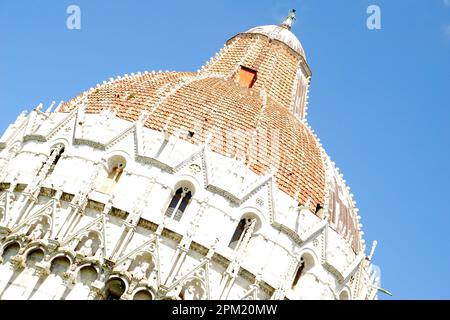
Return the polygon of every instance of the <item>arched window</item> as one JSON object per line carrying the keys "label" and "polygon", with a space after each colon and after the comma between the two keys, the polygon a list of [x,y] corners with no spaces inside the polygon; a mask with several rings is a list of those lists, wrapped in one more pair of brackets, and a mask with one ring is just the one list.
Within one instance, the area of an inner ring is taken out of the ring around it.
{"label": "arched window", "polygon": [[54,158],[52,164],[52,165],[56,165],[59,161],[61,157],[65,150],[65,149],[64,145],[59,145],[52,148],[50,156],[52,157],[54,154]]}
{"label": "arched window", "polygon": [[126,287],[124,281],[120,279],[113,279],[107,282],[106,286],[105,299],[108,300],[120,300],[121,297],[125,291]]}
{"label": "arched window", "polygon": [[13,257],[18,254],[19,250],[20,250],[20,246],[18,243],[14,242],[5,247],[3,251],[2,256],[4,262],[8,261]]}
{"label": "arched window", "polygon": [[27,267],[34,267],[37,263],[41,262],[44,258],[44,254],[43,250],[38,248],[32,251],[27,255],[26,262]]}
{"label": "arched window", "polygon": [[151,293],[147,290],[141,290],[134,295],[133,300],[153,300],[153,297]]}
{"label": "arched window", "polygon": [[248,217],[243,217],[245,218],[242,218],[237,226],[229,244],[229,247],[233,249],[238,249],[244,241],[246,237],[245,236],[247,235],[248,241],[253,233],[256,223],[256,219],[252,219]]}
{"label": "arched window", "polygon": [[166,216],[175,220],[180,221],[184,213],[192,198],[192,193],[190,189],[186,187],[180,187],[175,193],[172,199],[166,212]]}
{"label": "arched window", "polygon": [[37,176],[44,175],[47,177],[53,172],[57,164],[61,158],[65,150],[65,148],[63,144],[57,144],[51,148],[50,154],[48,158],[43,162],[40,168],[37,173]]}
{"label": "arched window", "polygon": [[64,145],[60,144],[58,144],[51,149],[50,158],[48,158],[52,161],[51,163],[50,170],[49,168],[48,175],[49,175],[53,172],[57,164],[61,158],[65,150],[65,149]]}
{"label": "arched window", "polygon": [[235,249],[244,232],[246,224],[246,219],[241,219],[237,227],[236,228],[229,245],[230,248]]}
{"label": "arched window", "polygon": [[298,282],[302,275],[305,268],[305,263],[303,257],[301,257],[300,263],[295,274],[295,276],[292,285],[292,289],[295,289],[296,285],[297,287]]}
{"label": "arched window", "polygon": [[112,158],[108,161],[109,167],[110,168],[106,179],[102,184],[99,190],[101,192],[107,194],[111,194],[115,186],[116,186],[120,179],[122,175],[124,169],[126,165],[126,161],[123,157],[119,156],[117,156]]}
{"label": "arched window", "polygon": [[60,276],[62,276],[64,272],[65,272],[69,269],[71,264],[70,260],[67,257],[61,256],[52,260],[50,269],[53,274]]}
{"label": "arched window", "polygon": [[345,290],[344,290],[340,293],[339,300],[349,300],[349,295],[347,291]]}
{"label": "arched window", "polygon": [[306,279],[308,277],[305,277],[309,271],[315,266],[314,259],[309,253],[304,253],[301,257],[293,280],[291,289],[296,290],[300,285],[301,287],[302,279]]}
{"label": "arched window", "polygon": [[79,282],[86,286],[90,286],[92,283],[96,281],[98,277],[98,273],[96,269],[92,266],[88,265],[83,267],[79,270]]}

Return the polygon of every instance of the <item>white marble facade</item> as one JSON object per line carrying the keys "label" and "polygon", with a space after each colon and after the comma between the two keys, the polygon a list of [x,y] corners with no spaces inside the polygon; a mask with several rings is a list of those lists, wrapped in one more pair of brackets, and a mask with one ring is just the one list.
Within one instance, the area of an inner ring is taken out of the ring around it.
{"label": "white marble facade", "polygon": [[300,299],[376,299],[377,285],[369,275],[370,262],[363,251],[354,253],[349,241],[338,234],[325,218],[320,218],[277,188],[272,175],[258,176],[236,160],[211,152],[208,145],[197,145],[143,127],[140,122],[133,123],[111,116],[108,110],[99,114],[84,114],[82,106],[71,113],[42,112],[39,107],[27,115],[23,114],[7,129],[0,142],[0,299]]}

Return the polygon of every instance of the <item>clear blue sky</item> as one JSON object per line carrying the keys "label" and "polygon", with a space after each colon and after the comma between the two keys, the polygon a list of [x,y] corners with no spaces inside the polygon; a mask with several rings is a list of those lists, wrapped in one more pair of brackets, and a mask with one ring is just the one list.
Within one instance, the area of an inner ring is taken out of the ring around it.
{"label": "clear blue sky", "polygon": [[[299,18],[293,30],[303,42],[313,74],[310,98],[309,120],[328,152],[344,174],[359,206],[367,243],[377,238],[379,243],[374,262],[382,268],[382,286],[394,293],[396,299],[450,299],[450,147],[450,0],[372,0],[320,1],[316,0],[172,1],[116,1],[96,0],[50,1],[0,0],[0,132],[23,110],[30,110],[42,101],[46,106],[53,100],[66,100],[112,76],[147,70],[195,71],[222,47],[225,41],[237,33],[258,25],[279,23],[290,8],[298,9]],[[366,10],[369,4],[378,4],[382,11],[382,31],[369,31],[366,27]],[[79,4],[82,14],[81,30],[67,30],[66,25],[66,8],[71,4]]]}

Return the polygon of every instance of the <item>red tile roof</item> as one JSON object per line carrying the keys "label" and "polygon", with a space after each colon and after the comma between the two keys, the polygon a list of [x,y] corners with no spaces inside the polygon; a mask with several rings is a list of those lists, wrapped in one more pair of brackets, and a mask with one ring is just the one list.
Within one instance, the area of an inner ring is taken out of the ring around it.
{"label": "red tile roof", "polygon": [[[318,143],[308,128],[284,107],[269,97],[265,107],[257,89],[242,88],[232,80],[217,78],[206,78],[195,81],[196,73],[163,73],[141,75],[114,81],[87,94],[86,113],[99,113],[104,107],[111,107],[117,110],[117,117],[130,121],[136,121],[144,110],[153,112],[145,123],[146,127],[156,130],[162,130],[167,126],[170,135],[181,129],[194,132],[193,139],[186,134],[180,137],[193,143],[200,144],[205,142],[210,132],[214,135],[210,145],[213,151],[230,156],[246,156],[252,170],[258,174],[266,174],[273,167],[277,168],[276,181],[281,190],[292,196],[300,189],[300,200],[303,204],[311,197],[311,209],[315,209],[316,204],[324,204],[325,177],[324,168]],[[155,108],[159,98],[187,79],[188,83],[169,95]],[[73,104],[68,101],[59,112],[70,112]],[[257,138],[251,138],[255,132]],[[253,156],[251,150],[257,151]]]}

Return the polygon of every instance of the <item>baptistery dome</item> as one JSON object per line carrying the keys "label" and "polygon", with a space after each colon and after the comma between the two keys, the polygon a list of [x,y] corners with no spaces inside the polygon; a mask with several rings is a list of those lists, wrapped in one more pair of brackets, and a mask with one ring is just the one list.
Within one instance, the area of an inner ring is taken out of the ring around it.
{"label": "baptistery dome", "polygon": [[290,29],[296,13],[292,11],[282,25],[257,27],[232,37],[220,51],[197,72],[147,72],[121,76],[102,83],[52,110],[53,105],[44,112],[41,105],[28,115],[22,114],[7,130],[0,141],[0,249],[1,255],[0,298],[57,299],[370,299],[376,298],[377,284],[369,273],[371,256],[366,256],[358,211],[342,176],[328,156],[307,121],[308,89],[312,75],[300,42]]}
{"label": "baptistery dome", "polygon": [[274,40],[279,41],[285,44],[297,53],[300,54],[306,61],[306,56],[302,46],[298,38],[291,31],[292,25],[296,18],[296,11],[292,10],[284,21],[281,25],[273,25],[259,26],[251,29],[246,32],[247,33],[261,34],[267,36],[270,40]]}

